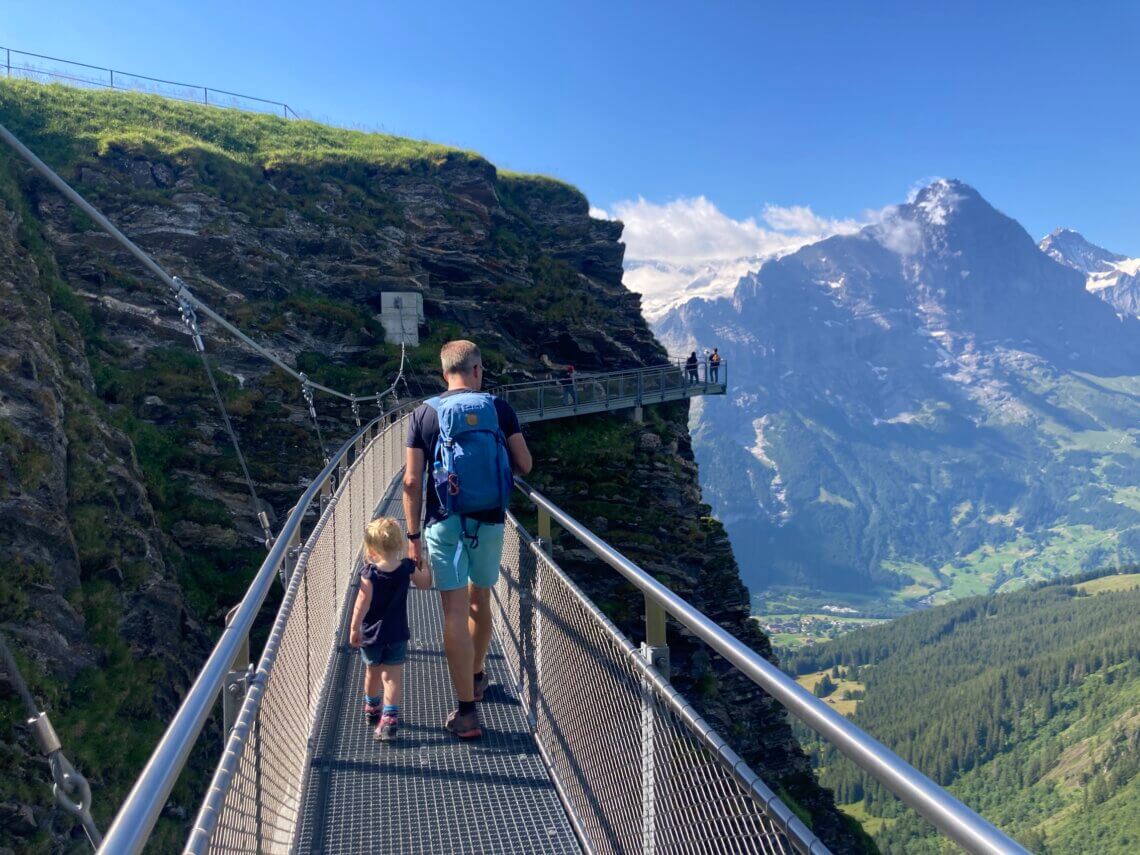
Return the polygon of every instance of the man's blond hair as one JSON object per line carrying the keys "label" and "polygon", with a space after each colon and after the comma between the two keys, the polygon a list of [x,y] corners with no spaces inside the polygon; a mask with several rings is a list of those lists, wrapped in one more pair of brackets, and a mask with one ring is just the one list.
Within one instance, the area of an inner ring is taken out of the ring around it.
{"label": "man's blond hair", "polygon": [[404,547],[404,536],[399,523],[394,518],[376,518],[367,524],[363,544],[363,549],[366,558],[369,555],[391,559],[399,556]]}
{"label": "man's blond hair", "polygon": [[481,363],[481,354],[477,344],[467,340],[454,340],[444,344],[440,353],[443,375],[454,374],[469,374],[475,366]]}

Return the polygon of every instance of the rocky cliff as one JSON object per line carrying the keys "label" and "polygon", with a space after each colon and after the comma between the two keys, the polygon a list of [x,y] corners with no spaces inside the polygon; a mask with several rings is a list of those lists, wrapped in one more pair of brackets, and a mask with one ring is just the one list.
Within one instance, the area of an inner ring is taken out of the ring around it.
{"label": "rocky cliff", "polygon": [[[439,343],[461,335],[479,341],[492,380],[526,380],[568,361],[584,371],[656,362],[664,353],[640,317],[639,298],[622,287],[621,224],[590,219],[586,199],[574,189],[549,179],[503,174],[477,155],[427,144],[146,98],[14,83],[0,85],[1,120],[168,269],[237,324],[316,380],[369,395],[392,382],[400,352],[384,340],[378,315],[382,290],[422,293],[427,322],[410,360],[408,395],[435,390]],[[97,813],[105,824],[174,707],[228,607],[237,600],[262,553],[253,507],[199,365],[163,286],[146,277],[133,260],[6,153],[0,174],[0,325],[3,537],[10,559],[0,575],[0,623],[17,641],[35,689],[46,697],[71,752],[97,784]],[[725,535],[701,501],[683,404],[656,410],[643,426],[608,416],[530,430],[542,485],[560,502],[768,656],[768,643],[747,619],[748,601]],[[287,511],[322,457],[296,383],[206,327],[208,349],[264,508],[275,517]],[[818,789],[781,713],[760,692],[708,658],[693,640],[673,634],[677,681],[839,852],[859,848],[826,794]],[[1,793],[0,842],[48,849],[64,845],[50,834],[47,788],[6,694]],[[558,550],[578,579],[632,636],[639,636],[639,599],[567,543]],[[328,449],[351,430],[348,409],[318,397],[317,410]],[[174,840],[192,795],[182,791],[167,812],[166,833]],[[583,466],[590,448],[602,448],[621,465]]]}

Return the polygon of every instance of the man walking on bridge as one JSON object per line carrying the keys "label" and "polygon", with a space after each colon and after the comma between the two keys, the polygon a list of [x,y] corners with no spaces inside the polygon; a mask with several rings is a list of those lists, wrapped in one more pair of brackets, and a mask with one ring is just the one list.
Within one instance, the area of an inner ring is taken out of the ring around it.
{"label": "man walking on bridge", "polygon": [[[459,707],[447,719],[446,727],[463,740],[482,736],[476,706],[486,688],[485,659],[491,637],[490,591],[497,581],[501,559],[505,513],[511,488],[511,471],[528,474],[533,461],[514,410],[506,401],[482,392],[483,368],[479,348],[471,341],[459,340],[446,343],[441,350],[442,373],[449,389],[417,408],[411,418],[407,439],[403,502],[408,533],[409,557],[418,564],[424,560],[424,549],[443,603],[445,655]],[[429,472],[426,512],[420,527],[424,471]]]}

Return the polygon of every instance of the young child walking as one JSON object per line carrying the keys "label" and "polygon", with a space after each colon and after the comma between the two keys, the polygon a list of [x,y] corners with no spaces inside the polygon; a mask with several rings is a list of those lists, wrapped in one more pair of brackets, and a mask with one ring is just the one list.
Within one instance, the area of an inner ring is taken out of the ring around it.
{"label": "young child walking", "polygon": [[407,645],[410,635],[407,617],[407,598],[410,581],[420,588],[431,587],[431,571],[426,562],[419,568],[413,560],[404,557],[405,539],[398,521],[391,518],[376,518],[367,525],[362,546],[363,565],[360,574],[360,586],[352,617],[349,644],[359,648],[365,665],[364,688],[364,712],[370,723],[375,723],[374,739],[389,742],[398,732],[402,682],[402,666],[406,659]]}

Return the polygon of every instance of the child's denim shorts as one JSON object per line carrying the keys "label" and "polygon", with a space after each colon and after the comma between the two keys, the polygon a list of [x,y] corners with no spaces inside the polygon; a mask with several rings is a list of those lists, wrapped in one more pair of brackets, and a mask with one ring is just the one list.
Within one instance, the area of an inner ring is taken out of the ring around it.
{"label": "child's denim shorts", "polygon": [[360,648],[361,655],[364,662],[368,666],[387,665],[402,665],[406,661],[407,653],[407,641],[400,641],[387,644],[380,644],[369,646],[364,646]]}

